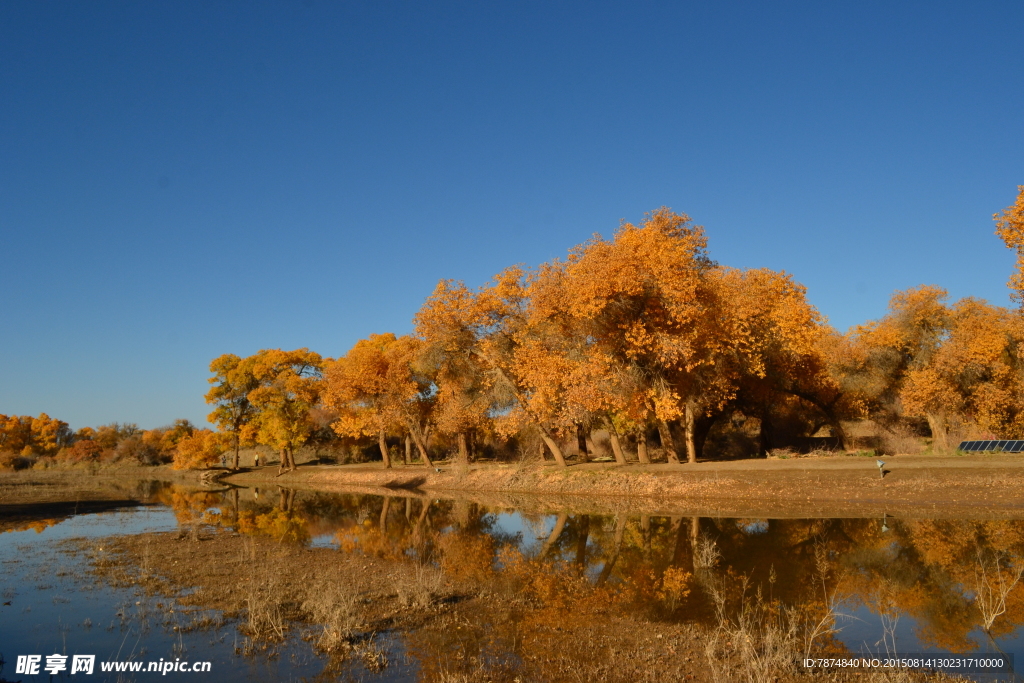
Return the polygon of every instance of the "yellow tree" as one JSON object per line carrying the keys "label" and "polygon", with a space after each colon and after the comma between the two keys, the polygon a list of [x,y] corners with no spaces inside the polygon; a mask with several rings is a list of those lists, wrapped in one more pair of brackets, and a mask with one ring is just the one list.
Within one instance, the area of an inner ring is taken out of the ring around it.
{"label": "yellow tree", "polygon": [[504,371],[502,359],[508,356],[499,332],[522,306],[521,270],[512,267],[495,278],[494,282],[474,293],[461,282],[441,281],[415,317],[417,335],[425,341],[422,364],[437,386],[432,420],[439,431],[457,437],[460,460],[468,461],[467,434],[488,424],[492,408],[506,409],[513,399],[516,387]]}
{"label": "yellow tree", "polygon": [[1021,393],[1019,349],[1024,341],[1020,334],[1019,320],[1007,310],[974,298],[965,298],[955,304],[950,311],[948,334],[926,363],[913,368],[908,373],[900,395],[906,414],[927,416],[939,446],[947,447],[946,436],[951,421],[972,424],[985,432],[1010,438],[1024,429],[1024,409],[1019,398]]}
{"label": "yellow tree", "polygon": [[35,449],[41,454],[52,455],[58,451],[62,446],[68,445],[71,441],[71,431],[67,423],[51,417],[42,412],[37,418],[32,418],[31,427]]}
{"label": "yellow tree", "polygon": [[286,469],[295,469],[294,450],[303,446],[319,425],[310,416],[319,401],[321,378],[324,361],[319,354],[304,348],[291,351],[261,350],[251,358],[251,372],[259,385],[246,396],[256,411],[253,421],[257,442],[279,450],[281,457],[279,473]]}
{"label": "yellow tree", "polygon": [[0,450],[25,455],[54,455],[61,447],[70,445],[73,439],[72,433],[67,423],[50,417],[42,412],[38,417],[24,416],[10,416],[0,415]]}
{"label": "yellow tree", "polygon": [[[901,395],[908,373],[923,370],[931,365],[932,359],[949,335],[950,317],[946,290],[936,286],[921,286],[893,294],[887,315],[852,330],[841,349],[843,358],[832,365],[839,383],[858,392],[875,419],[883,424],[898,421],[904,413],[901,406]],[[945,444],[948,419],[940,404],[932,404],[935,409],[923,411],[937,444]]]}
{"label": "yellow tree", "polygon": [[581,322],[595,352],[613,361],[622,385],[633,388],[620,398],[618,408],[632,424],[638,425],[641,444],[646,426],[683,418],[689,461],[696,460],[695,430],[699,416],[726,397],[713,366],[727,344],[716,290],[708,275],[716,267],[706,255],[707,241],[702,227],[693,225],[688,217],[663,208],[650,214],[639,227],[625,222],[610,241],[597,237],[572,251],[564,267],[564,284],[554,305],[563,315]]}
{"label": "yellow tree", "polygon": [[806,289],[787,274],[764,269],[746,270],[719,268],[715,275],[719,283],[729,346],[715,366],[724,392],[738,391],[738,407],[761,420],[761,451],[770,448],[773,412],[791,405],[794,397],[805,403],[804,412],[809,408],[821,415],[843,447],[849,447],[849,440],[840,419],[856,415],[858,405],[841,388],[828,372],[828,352],[838,337],[806,299]]}
{"label": "yellow tree", "polygon": [[210,423],[217,425],[220,430],[230,436],[234,451],[232,469],[239,469],[239,450],[247,441],[246,436],[252,436],[246,428],[254,416],[256,411],[249,398],[249,394],[259,388],[260,382],[254,374],[255,356],[243,359],[233,354],[224,354],[212,360],[208,369],[214,375],[207,380],[212,386],[205,396],[206,403],[215,405],[214,409],[207,417]]}
{"label": "yellow tree", "polygon": [[996,234],[1003,240],[1007,247],[1016,251],[1017,258],[1014,272],[1010,279],[1008,284],[1012,291],[1011,298],[1019,304],[1024,304],[1024,185],[1018,187],[1018,194],[1015,204],[1009,207],[1001,214],[994,215],[997,227]]}
{"label": "yellow tree", "polygon": [[208,429],[196,430],[180,439],[175,447],[173,458],[173,469],[204,469],[212,466],[219,461],[224,451],[223,444],[223,435]]}
{"label": "yellow tree", "polygon": [[[569,262],[553,260],[525,277],[527,301],[523,316],[512,326],[507,325],[501,339],[510,351],[509,371],[522,389],[516,397],[521,401],[507,417],[504,427],[515,426],[517,416],[526,421],[539,422],[547,432],[576,433],[582,455],[586,453],[586,434],[595,423],[607,426],[616,461],[625,465],[625,459],[618,437],[618,430],[626,424],[636,430],[637,422],[630,419],[642,414],[646,418],[647,408],[641,379],[630,373],[630,368],[618,363],[608,349],[599,345],[591,332],[591,318],[575,315],[572,303],[581,273],[568,271]],[[646,461],[646,451],[640,450],[641,461]]]}
{"label": "yellow tree", "polygon": [[424,428],[425,419],[431,399],[431,385],[428,377],[416,370],[423,345],[422,340],[407,336],[400,337],[387,333],[360,340],[346,355],[327,365],[325,372],[323,396],[324,403],[338,413],[338,420],[332,425],[337,434],[349,436],[377,436],[385,468],[391,468],[391,461],[386,442],[387,433],[401,430],[409,433],[426,466],[432,466],[426,447]]}

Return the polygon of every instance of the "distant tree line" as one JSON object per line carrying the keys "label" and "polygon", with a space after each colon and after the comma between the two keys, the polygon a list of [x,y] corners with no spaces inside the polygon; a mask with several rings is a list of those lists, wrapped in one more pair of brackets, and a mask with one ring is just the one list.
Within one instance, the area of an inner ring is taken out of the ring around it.
{"label": "distant tree line", "polygon": [[173,463],[180,468],[206,467],[220,459],[223,437],[209,429],[199,429],[187,420],[181,419],[168,426],[145,431],[132,423],[112,423],[95,428],[85,427],[73,432],[66,422],[52,418],[44,413],[37,417],[0,415],[0,469],[19,469],[90,464],[117,464],[150,465]]}

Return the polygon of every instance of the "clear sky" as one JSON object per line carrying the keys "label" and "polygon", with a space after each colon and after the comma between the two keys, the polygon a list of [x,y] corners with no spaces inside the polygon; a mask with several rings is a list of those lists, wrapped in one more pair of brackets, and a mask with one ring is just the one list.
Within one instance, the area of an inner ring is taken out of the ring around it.
{"label": "clear sky", "polygon": [[786,270],[808,287],[810,301],[840,329],[881,316],[893,291],[925,283],[1005,305],[1013,256],[993,234],[992,214],[1011,204],[1024,177],[1024,3],[1020,2],[511,2],[46,2],[6,0],[0,14],[0,414],[50,414],[78,427],[122,420],[150,428],[184,417],[203,423],[208,362],[221,353],[304,347],[337,357],[370,332],[411,332],[411,318],[440,278],[462,279],[475,287],[514,262],[533,266],[662,205],[687,213],[709,232],[711,256],[725,265]]}

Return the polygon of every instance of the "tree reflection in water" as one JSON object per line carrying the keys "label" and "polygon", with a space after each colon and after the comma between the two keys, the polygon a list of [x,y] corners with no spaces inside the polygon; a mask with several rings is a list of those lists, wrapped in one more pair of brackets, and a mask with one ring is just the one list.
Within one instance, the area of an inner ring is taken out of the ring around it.
{"label": "tree reflection in water", "polygon": [[[427,681],[453,670],[486,670],[498,681],[500,671],[530,670],[560,681],[573,658],[588,664],[617,657],[613,644],[599,652],[586,642],[567,643],[561,634],[578,633],[580,624],[607,629],[611,643],[649,636],[668,624],[695,624],[714,637],[699,648],[740,650],[730,633],[757,634],[763,646],[755,656],[768,657],[770,634],[791,649],[777,655],[784,658],[816,651],[847,652],[834,617],[842,611],[866,609],[890,626],[911,623],[920,643],[952,652],[968,652],[1012,638],[1024,618],[1024,589],[1020,580],[1024,554],[1024,524],[1012,521],[886,519],[885,529],[874,519],[727,519],[590,514],[569,509],[522,512],[513,531],[501,522],[503,510],[463,500],[439,500],[413,495],[382,497],[285,490],[255,498],[250,491],[189,492],[176,488],[158,492],[157,499],[173,508],[182,525],[208,524],[299,548],[328,537],[340,553],[361,554],[393,563],[396,569],[380,579],[404,608],[413,609],[439,603],[462,604],[458,611],[436,612],[402,634]],[[894,649],[894,631],[878,633],[877,651]],[[557,661],[560,671],[543,669]],[[353,616],[343,633],[352,634]]]}

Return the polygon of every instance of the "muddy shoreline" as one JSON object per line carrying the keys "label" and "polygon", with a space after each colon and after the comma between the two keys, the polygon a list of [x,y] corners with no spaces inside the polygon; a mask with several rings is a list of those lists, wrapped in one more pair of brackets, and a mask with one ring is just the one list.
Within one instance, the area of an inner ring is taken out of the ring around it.
{"label": "muddy shoreline", "polygon": [[875,458],[853,456],[712,462],[693,465],[588,463],[565,468],[484,463],[465,467],[441,462],[439,471],[414,465],[385,469],[379,464],[343,465],[300,465],[297,470],[279,475],[275,466],[240,471],[178,472],[166,467],[35,471],[0,474],[0,517],[8,521],[59,502],[75,501],[119,504],[144,498],[154,482],[168,482],[209,489],[228,487],[281,488],[405,497],[457,498],[496,508],[511,508],[544,513],[563,511],[683,516],[783,518],[896,516],[905,518],[1024,519],[1024,455],[992,455],[953,457],[899,456],[885,458],[885,476],[880,478]]}
{"label": "muddy shoreline", "polygon": [[419,466],[399,466],[389,470],[374,465],[306,466],[278,476],[276,467],[266,467],[223,477],[222,482],[248,487],[266,485],[330,491],[398,495],[459,497],[494,506],[544,510],[566,509],[675,515],[778,517],[868,517],[886,514],[918,518],[999,518],[1024,519],[1024,456],[993,456],[937,457],[903,456],[885,458],[885,477],[880,477],[875,458],[850,456],[698,463],[694,465],[626,465],[592,463],[566,468],[485,464],[462,467],[442,464],[439,472]]}

